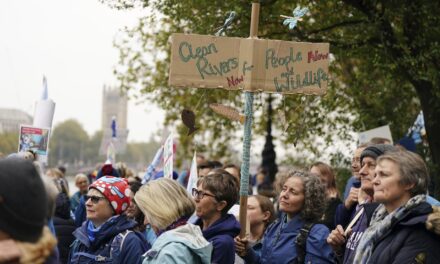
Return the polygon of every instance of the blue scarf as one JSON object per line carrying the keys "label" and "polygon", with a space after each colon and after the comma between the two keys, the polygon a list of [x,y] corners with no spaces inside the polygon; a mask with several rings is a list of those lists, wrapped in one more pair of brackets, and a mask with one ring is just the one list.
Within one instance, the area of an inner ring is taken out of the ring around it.
{"label": "blue scarf", "polygon": [[87,225],[87,235],[89,239],[90,242],[94,242],[94,239],[95,241],[97,235],[103,227],[111,224],[115,222],[116,218],[120,215],[115,215],[108,219],[105,223],[98,227],[95,227],[92,221],[88,220]]}

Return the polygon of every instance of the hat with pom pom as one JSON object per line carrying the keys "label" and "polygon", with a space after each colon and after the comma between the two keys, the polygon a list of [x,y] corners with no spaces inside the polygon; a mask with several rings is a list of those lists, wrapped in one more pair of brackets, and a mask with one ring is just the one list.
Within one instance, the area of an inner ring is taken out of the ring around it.
{"label": "hat with pom pom", "polygon": [[128,183],[126,179],[110,176],[103,176],[97,180],[89,186],[89,191],[92,187],[97,190],[103,194],[110,203],[112,207],[117,215],[121,214],[127,209],[130,204],[130,191]]}
{"label": "hat with pom pom", "polygon": [[96,178],[97,179],[98,179],[104,176],[109,176],[120,177],[119,173],[118,172],[115,168],[114,169],[112,165],[110,162],[106,162],[101,168],[98,172]]}

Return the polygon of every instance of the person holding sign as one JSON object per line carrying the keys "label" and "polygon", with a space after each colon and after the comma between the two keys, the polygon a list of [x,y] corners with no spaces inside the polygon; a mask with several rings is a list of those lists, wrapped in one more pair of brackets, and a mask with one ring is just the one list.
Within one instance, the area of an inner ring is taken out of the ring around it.
{"label": "person holding sign", "polygon": [[358,201],[358,204],[355,209],[355,214],[350,219],[349,225],[344,228],[342,225],[337,225],[327,238],[327,242],[331,245],[338,259],[338,263],[353,263],[356,249],[361,238],[367,228],[368,228],[372,215],[378,204],[373,201],[374,190],[372,181],[373,182],[375,175],[376,159],[382,155],[397,150],[394,146],[386,144],[376,144],[368,147],[363,150],[360,157],[361,164],[361,168],[359,172],[361,180],[361,190],[366,194],[363,201]]}
{"label": "person holding sign", "polygon": [[249,220],[249,241],[250,245],[256,254],[261,255],[262,241],[263,236],[265,231],[276,218],[274,210],[274,205],[268,197],[260,195],[253,195],[248,198],[247,211],[247,216]]}
{"label": "person holding sign", "polygon": [[237,253],[245,259],[246,263],[275,263],[279,264],[288,263],[333,263],[333,253],[331,247],[326,243],[326,239],[329,233],[329,229],[325,226],[321,224],[316,224],[320,219],[323,213],[325,204],[325,190],[318,176],[306,172],[292,171],[285,180],[279,198],[279,208],[282,214],[277,221],[267,228],[262,240],[261,256],[258,256],[252,248],[249,248],[249,244],[247,239],[236,238]]}
{"label": "person holding sign", "polygon": [[197,188],[193,188],[192,192],[196,205],[196,214],[199,218],[195,223],[202,229],[203,235],[207,240],[213,244],[213,248],[212,263],[225,264],[233,264],[235,259],[235,251],[234,238],[240,233],[240,225],[233,214],[228,214],[229,209],[237,202],[239,189],[237,179],[226,171],[222,169],[218,169],[205,176],[198,179]]}

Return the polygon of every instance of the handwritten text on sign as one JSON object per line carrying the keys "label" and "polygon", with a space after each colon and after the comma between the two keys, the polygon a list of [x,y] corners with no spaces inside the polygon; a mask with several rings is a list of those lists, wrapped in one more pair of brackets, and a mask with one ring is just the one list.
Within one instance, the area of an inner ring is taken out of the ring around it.
{"label": "handwritten text on sign", "polygon": [[295,93],[304,93],[323,94],[327,90],[329,54],[329,45],[325,43],[307,43],[272,40],[234,38],[197,35],[173,34],[172,39],[172,56],[169,82],[171,86],[210,88],[239,89],[290,94]]}

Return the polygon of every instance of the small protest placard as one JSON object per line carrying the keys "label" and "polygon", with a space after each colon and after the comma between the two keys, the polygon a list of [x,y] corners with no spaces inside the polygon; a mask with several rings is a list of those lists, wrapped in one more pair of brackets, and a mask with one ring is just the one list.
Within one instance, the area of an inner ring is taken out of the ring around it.
{"label": "small protest placard", "polygon": [[377,137],[384,138],[389,140],[392,145],[393,143],[393,141],[391,131],[389,125],[385,125],[385,126],[378,127],[373,129],[361,132],[357,135],[359,135],[359,144],[362,144],[367,142],[373,138]]}
{"label": "small protest placard", "polygon": [[49,142],[50,128],[44,128],[25,125],[20,125],[19,144],[18,152],[22,152],[30,150],[37,154],[38,160],[42,162],[47,163]]}

